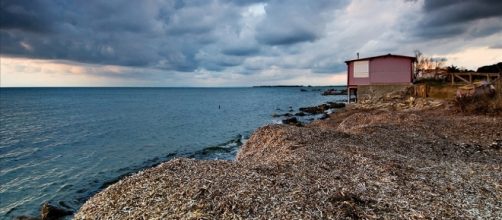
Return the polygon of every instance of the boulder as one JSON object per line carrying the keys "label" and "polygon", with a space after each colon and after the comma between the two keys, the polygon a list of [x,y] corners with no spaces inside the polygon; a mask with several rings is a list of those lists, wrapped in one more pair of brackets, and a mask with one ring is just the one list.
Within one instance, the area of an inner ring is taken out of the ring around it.
{"label": "boulder", "polygon": [[300,111],[311,114],[320,114],[324,112],[326,109],[327,111],[326,105],[318,105],[320,106],[308,107],[304,107],[299,109]]}
{"label": "boulder", "polygon": [[46,202],[42,206],[41,215],[41,219],[44,220],[57,220],[69,215],[73,214],[73,212],[69,210],[62,208],[54,206]]}
{"label": "boulder", "polygon": [[288,117],[290,118],[286,118],[282,120],[283,125],[284,124],[295,125],[301,125],[301,124],[297,119],[296,117]]}
{"label": "boulder", "polygon": [[328,103],[319,105],[317,106],[309,107],[305,107],[298,109],[302,112],[308,113],[311,114],[321,114],[325,112],[326,110],[336,108],[341,108],[345,107],[345,103],[329,102]]}
{"label": "boulder", "polygon": [[329,89],[325,91],[321,94],[324,96],[331,95],[347,95],[347,90],[345,89],[335,90],[337,89]]}
{"label": "boulder", "polygon": [[332,102],[328,102],[329,108],[343,108],[347,105],[344,103]]}
{"label": "boulder", "polygon": [[457,99],[464,98],[476,97],[485,96],[493,96],[495,93],[495,87],[491,84],[485,81],[475,83],[460,87],[457,89],[456,96]]}
{"label": "boulder", "polygon": [[303,112],[299,112],[294,115],[296,116],[303,116],[307,115]]}
{"label": "boulder", "polygon": [[327,119],[329,118],[329,114],[325,113],[318,119],[322,120]]}
{"label": "boulder", "polygon": [[18,220],[40,220],[40,218],[35,217],[31,216],[27,216],[23,215],[24,216],[18,216],[15,218],[13,219]]}
{"label": "boulder", "polygon": [[280,114],[274,113],[273,112],[272,117],[289,117],[294,116],[290,113]]}

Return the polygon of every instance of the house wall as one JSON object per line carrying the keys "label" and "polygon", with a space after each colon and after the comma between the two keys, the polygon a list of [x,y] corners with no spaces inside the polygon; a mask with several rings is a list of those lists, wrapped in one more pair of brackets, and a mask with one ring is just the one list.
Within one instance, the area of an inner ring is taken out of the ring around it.
{"label": "house wall", "polygon": [[412,62],[410,59],[398,57],[383,57],[376,59],[372,59],[369,66],[370,68],[370,84],[378,84],[411,83],[412,71]]}
{"label": "house wall", "polygon": [[[348,85],[369,85],[370,83],[370,79],[369,77],[365,78],[354,78],[354,73],[353,75],[354,69],[354,62],[349,62],[348,65],[347,70],[348,68]],[[371,63],[370,61],[370,65],[371,67]],[[370,70],[371,72],[371,69]],[[371,73],[370,74],[371,76]]]}
{"label": "house wall", "polygon": [[400,57],[382,57],[374,59],[370,59],[369,66],[369,77],[365,78],[360,78],[354,77],[354,62],[350,62],[347,64],[348,74],[348,86],[362,85],[383,84],[408,84],[412,82],[412,73],[413,63],[411,59]]}

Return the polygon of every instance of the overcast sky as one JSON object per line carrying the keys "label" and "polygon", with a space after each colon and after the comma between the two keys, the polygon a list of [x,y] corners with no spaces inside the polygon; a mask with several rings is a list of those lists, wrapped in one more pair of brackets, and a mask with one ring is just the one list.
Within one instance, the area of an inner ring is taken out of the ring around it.
{"label": "overcast sky", "polygon": [[90,0],[82,1],[60,0],[1,0],[0,16],[1,56],[1,86],[241,86],[283,84],[340,85],[346,83],[345,60],[354,59],[358,51],[363,57],[390,53],[412,56],[415,49],[421,50],[425,55],[448,58],[447,63],[471,69],[502,61],[502,0],[496,0],[307,0],[154,0],[131,1],[119,0]]}

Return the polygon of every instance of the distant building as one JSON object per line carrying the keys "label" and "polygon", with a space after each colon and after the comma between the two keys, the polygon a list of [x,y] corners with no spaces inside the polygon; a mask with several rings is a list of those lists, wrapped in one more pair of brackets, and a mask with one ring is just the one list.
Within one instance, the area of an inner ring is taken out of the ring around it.
{"label": "distant building", "polygon": [[347,87],[349,98],[352,93],[357,96],[358,88],[362,87],[388,85],[410,85],[414,79],[414,64],[416,60],[416,57],[398,55],[388,54],[386,55],[354,59],[345,61],[347,65]]}

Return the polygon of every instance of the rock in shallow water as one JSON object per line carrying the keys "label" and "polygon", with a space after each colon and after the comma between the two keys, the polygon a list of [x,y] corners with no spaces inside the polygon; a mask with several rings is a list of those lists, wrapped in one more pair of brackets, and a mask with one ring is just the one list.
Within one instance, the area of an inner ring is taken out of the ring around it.
{"label": "rock in shallow water", "polygon": [[44,220],[55,220],[60,219],[63,217],[73,214],[73,212],[72,211],[61,208],[51,205],[47,202],[42,205],[41,215],[41,219]]}
{"label": "rock in shallow water", "polygon": [[290,118],[283,119],[282,122],[283,124],[296,125],[301,125],[301,121],[300,123],[296,117],[288,117]]}
{"label": "rock in shallow water", "polygon": [[24,216],[19,216],[14,219],[16,220],[40,220],[40,218],[30,216],[26,216],[22,215]]}

